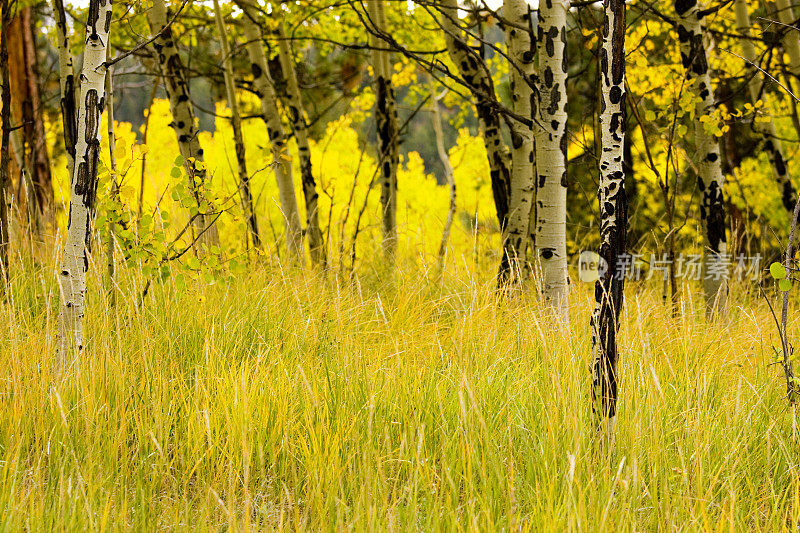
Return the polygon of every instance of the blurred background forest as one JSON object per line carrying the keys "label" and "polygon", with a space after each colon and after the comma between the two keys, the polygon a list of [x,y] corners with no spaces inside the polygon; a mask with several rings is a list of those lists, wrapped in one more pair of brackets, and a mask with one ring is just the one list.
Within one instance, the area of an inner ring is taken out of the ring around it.
{"label": "blurred background forest", "polygon": [[[290,2],[283,5],[308,119],[314,168],[318,169],[321,225],[332,257],[343,253],[349,265],[352,236],[358,234],[360,253],[369,256],[377,249],[379,208],[377,192],[366,199],[377,157],[368,34],[347,2]],[[677,251],[696,254],[702,248],[699,209],[692,160],[694,153],[690,122],[694,100],[685,86],[674,27],[657,3],[637,2],[629,7],[627,187],[630,205],[629,250],[647,257],[666,252],[666,235],[677,235]],[[451,246],[456,253],[491,266],[499,260],[501,232],[493,213],[486,157],[472,106],[460,87],[428,83],[426,73],[410,58],[395,53],[393,80],[396,89],[401,130],[398,188],[401,246],[416,258],[434,257],[450,197],[432,126],[430,98],[435,91],[444,120],[444,137],[458,188],[456,221]],[[776,83],[765,83],[759,104],[753,106],[745,89],[751,67],[742,60],[732,5],[707,17],[712,52],[709,58],[718,105],[708,125],[723,146],[731,256],[762,254],[765,264],[778,257],[781,239],[787,234],[789,219],[778,188],[770,185],[771,165],[751,124],[763,118],[762,108],[771,110],[788,162],[795,160],[798,117],[796,102]],[[170,191],[179,181],[169,175],[178,150],[167,103],[150,50],[143,48],[113,66],[121,198],[136,217],[156,215],[154,210],[181,219]],[[598,33],[603,11],[591,6],[571,11],[568,23],[568,251],[573,260],[581,249],[596,249],[599,238],[597,200]],[[190,1],[172,27],[190,78],[191,99],[198,119],[212,185],[222,198],[236,192],[236,166],[221,67],[221,53],[210,4]],[[59,114],[58,56],[51,13],[46,3],[16,2],[17,13],[25,13],[29,30],[16,23],[10,32],[10,50],[26,30],[35,37],[36,67],[57,216],[52,231],[65,228],[65,192],[68,186]],[[270,164],[271,155],[251,83],[238,8],[227,5],[228,29],[241,103],[255,198],[272,254],[280,254],[283,231]],[[442,34],[434,31],[430,12],[411,2],[390,2],[388,31],[407,47],[428,50],[439,62],[450,63]],[[504,48],[504,33],[489,9],[467,3],[463,16],[487,42],[482,52],[494,76],[499,98],[510,106],[509,65],[492,47]],[[786,72],[786,60],[771,44],[781,39],[781,26],[768,16],[769,3],[751,13],[763,68],[793,87],[796,82]],[[112,50],[121,54],[146,39],[149,33],[143,7],[133,2],[119,17],[111,39]],[[242,215],[232,208],[220,220],[223,247],[232,252],[243,248]],[[68,5],[74,52],[81,53],[82,6]],[[270,68],[282,92],[276,41],[265,40]],[[25,65],[12,53],[12,72],[19,76]],[[13,177],[17,200],[23,196],[17,172]],[[299,175],[295,144],[290,142],[293,162]],[[106,137],[101,158],[108,164]],[[362,204],[367,206],[363,217],[356,216]],[[101,199],[99,227],[104,220]]]}

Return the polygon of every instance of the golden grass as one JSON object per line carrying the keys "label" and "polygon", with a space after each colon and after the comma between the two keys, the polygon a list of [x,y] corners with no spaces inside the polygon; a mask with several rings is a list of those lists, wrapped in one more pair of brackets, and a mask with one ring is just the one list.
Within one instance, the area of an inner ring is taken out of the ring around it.
{"label": "golden grass", "polygon": [[782,530],[797,530],[800,513],[799,451],[794,417],[782,397],[781,373],[772,363],[771,344],[777,338],[766,305],[745,295],[734,295],[728,321],[708,325],[687,290],[681,320],[669,319],[657,295],[648,286],[630,286],[622,325],[621,396],[615,447],[601,458],[594,450],[588,397],[590,383],[589,294],[586,286],[574,288],[571,331],[561,331],[547,321],[533,302],[496,300],[490,271],[483,279],[461,273],[436,282],[414,266],[402,266],[389,283],[370,272],[354,283],[327,281],[312,273],[262,269],[236,280],[179,292],[169,282],[156,286],[140,307],[137,302],[141,286],[134,273],[122,271],[117,309],[111,309],[94,268],[88,302],[86,354],[60,377],[53,363],[58,292],[53,267],[18,267],[7,300],[0,309],[0,367],[7,369],[0,385],[0,520],[7,530],[147,530],[157,528],[188,530],[528,530],[535,531]]}

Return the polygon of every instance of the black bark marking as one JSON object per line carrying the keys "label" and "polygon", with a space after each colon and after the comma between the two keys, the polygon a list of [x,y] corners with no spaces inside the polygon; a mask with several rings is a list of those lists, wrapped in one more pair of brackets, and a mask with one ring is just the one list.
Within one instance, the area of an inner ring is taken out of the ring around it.
{"label": "black bark marking", "polygon": [[697,5],[697,0],[675,0],[675,8],[678,14],[682,16],[686,12],[693,7]]}

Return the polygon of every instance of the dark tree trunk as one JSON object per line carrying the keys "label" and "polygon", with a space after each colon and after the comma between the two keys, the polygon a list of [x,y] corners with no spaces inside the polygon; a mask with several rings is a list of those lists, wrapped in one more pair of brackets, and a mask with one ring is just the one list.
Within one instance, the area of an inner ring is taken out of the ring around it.
{"label": "dark tree trunk", "polygon": [[34,211],[28,210],[36,215],[48,212],[53,200],[53,192],[38,82],[38,67],[31,6],[20,10],[10,22],[7,35],[9,55],[9,75],[11,79],[11,98],[12,122],[16,125],[21,125],[23,166],[30,172],[30,179],[33,186],[32,197]]}
{"label": "dark tree trunk", "polygon": [[601,241],[599,254],[607,266],[595,285],[596,306],[591,321],[594,353],[593,376],[593,408],[599,416],[611,419],[615,416],[618,397],[617,378],[618,347],[617,343],[618,321],[623,303],[624,287],[624,277],[617,272],[620,259],[626,255],[627,201],[625,189],[624,148],[626,128],[625,87],[625,0],[604,0],[605,17],[603,32],[603,47],[601,51],[601,66],[602,108],[600,122],[602,143],[599,193],[601,224]]}
{"label": "dark tree trunk", "polygon": [[2,77],[2,142],[0,146],[0,267],[5,280],[9,280],[9,232],[10,214],[8,210],[8,191],[10,183],[9,170],[9,149],[11,124],[10,117],[11,93],[10,87],[7,33],[9,24],[9,11],[8,0],[2,0],[2,20],[0,24],[0,73]]}

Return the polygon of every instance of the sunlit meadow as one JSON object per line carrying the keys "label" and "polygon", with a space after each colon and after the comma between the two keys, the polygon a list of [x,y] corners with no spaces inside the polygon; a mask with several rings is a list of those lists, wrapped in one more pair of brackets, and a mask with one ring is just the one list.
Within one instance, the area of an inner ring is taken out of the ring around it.
{"label": "sunlit meadow", "polygon": [[88,348],[80,360],[57,366],[54,359],[58,293],[53,264],[18,262],[2,312],[1,365],[8,370],[0,388],[0,496],[5,529],[140,530],[167,527],[184,530],[328,529],[333,530],[544,530],[797,529],[800,500],[796,419],[784,400],[780,369],[773,364],[774,325],[766,305],[737,288],[737,303],[726,320],[708,325],[692,290],[684,290],[679,319],[671,318],[653,287],[632,284],[622,318],[621,397],[614,450],[598,451],[591,424],[588,325],[591,298],[583,286],[575,288],[571,329],[550,324],[533,301],[495,297],[492,273],[455,266],[438,279],[412,261],[402,264],[388,280],[369,267],[349,280],[272,265],[216,284],[198,283],[180,291],[169,281],[157,285],[142,299],[142,278],[131,268],[118,278],[116,307],[111,307],[99,265],[91,268],[87,316]]}

